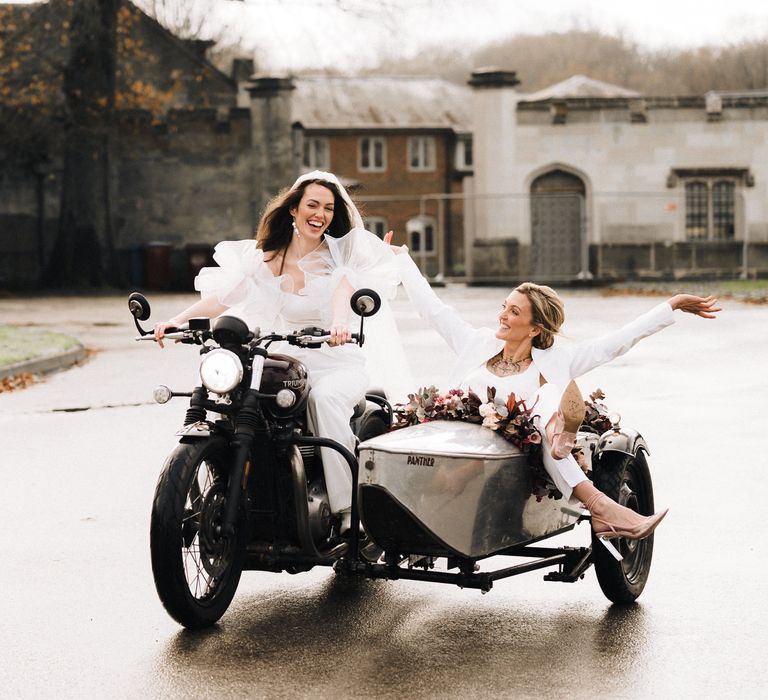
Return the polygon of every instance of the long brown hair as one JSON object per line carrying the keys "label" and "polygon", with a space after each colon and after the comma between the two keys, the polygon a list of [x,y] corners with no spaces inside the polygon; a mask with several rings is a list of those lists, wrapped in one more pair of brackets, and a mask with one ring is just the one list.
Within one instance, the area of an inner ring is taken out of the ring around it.
{"label": "long brown hair", "polygon": [[256,233],[257,246],[266,252],[273,251],[283,251],[288,247],[293,233],[291,209],[297,208],[308,185],[315,183],[321,185],[332,192],[334,199],[334,210],[331,222],[324,234],[336,238],[340,238],[348,233],[352,227],[349,211],[344,200],[335,184],[321,179],[314,179],[301,182],[296,188],[283,190],[267,204]]}

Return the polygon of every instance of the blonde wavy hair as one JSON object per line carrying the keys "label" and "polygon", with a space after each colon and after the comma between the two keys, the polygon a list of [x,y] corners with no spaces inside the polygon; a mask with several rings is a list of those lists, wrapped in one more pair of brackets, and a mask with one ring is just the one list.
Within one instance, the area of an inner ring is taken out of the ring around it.
{"label": "blonde wavy hair", "polygon": [[540,349],[547,349],[553,345],[555,336],[559,331],[565,319],[565,315],[563,302],[551,287],[530,282],[524,282],[514,289],[525,295],[530,302],[532,314],[532,324],[540,329],[540,333],[533,338],[532,345]]}

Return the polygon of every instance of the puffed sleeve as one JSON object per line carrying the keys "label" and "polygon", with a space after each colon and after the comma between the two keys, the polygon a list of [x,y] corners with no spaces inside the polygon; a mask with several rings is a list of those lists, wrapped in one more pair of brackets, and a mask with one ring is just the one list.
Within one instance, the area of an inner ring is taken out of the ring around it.
{"label": "puffed sleeve", "polygon": [[225,241],[216,245],[213,257],[218,266],[202,268],[194,282],[195,289],[201,293],[202,298],[215,298],[223,305],[229,307],[228,314],[240,316],[252,328],[256,326],[265,327],[272,324],[280,311],[284,292],[290,292],[292,284],[290,278],[286,276],[275,277],[264,261],[264,252],[257,248],[254,239],[236,241]]}
{"label": "puffed sleeve", "polygon": [[334,291],[345,278],[354,289],[372,288],[385,300],[394,299],[400,279],[400,274],[393,251],[375,235],[363,229],[355,228],[341,238],[325,237],[326,245],[302,258],[299,264],[305,276],[305,293],[318,301],[319,307],[330,312]]}

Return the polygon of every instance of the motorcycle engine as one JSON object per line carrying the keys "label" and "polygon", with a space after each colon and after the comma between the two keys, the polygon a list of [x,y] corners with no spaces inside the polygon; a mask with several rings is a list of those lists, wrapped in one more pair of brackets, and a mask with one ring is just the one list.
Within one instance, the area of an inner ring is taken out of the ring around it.
{"label": "motorcycle engine", "polygon": [[308,509],[310,530],[312,538],[315,543],[319,543],[327,539],[330,533],[331,521],[331,511],[325,487],[321,481],[316,481],[308,486]]}

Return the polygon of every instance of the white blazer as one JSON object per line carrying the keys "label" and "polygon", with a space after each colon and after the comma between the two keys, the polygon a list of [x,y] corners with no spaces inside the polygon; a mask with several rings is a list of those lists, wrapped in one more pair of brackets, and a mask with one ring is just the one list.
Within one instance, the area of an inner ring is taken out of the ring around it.
{"label": "white blazer", "polygon": [[[457,386],[475,369],[500,351],[505,342],[496,338],[494,330],[485,327],[476,328],[461,318],[453,307],[448,306],[439,299],[408,254],[402,253],[397,256],[403,285],[411,301],[419,313],[445,340],[458,357],[450,375],[451,386]],[[620,328],[598,338],[571,344],[563,344],[556,339],[549,349],[532,348],[532,360],[545,380],[564,389],[569,381],[625,353],[640,340],[674,323],[673,310],[668,302],[662,302],[646,313]]]}

